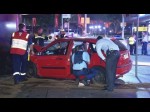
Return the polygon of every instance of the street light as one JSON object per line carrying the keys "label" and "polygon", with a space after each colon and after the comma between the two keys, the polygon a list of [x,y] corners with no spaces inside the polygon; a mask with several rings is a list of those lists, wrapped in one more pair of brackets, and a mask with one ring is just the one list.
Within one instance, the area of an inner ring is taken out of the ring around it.
{"label": "street light", "polygon": [[145,14],[139,14],[139,17],[147,15]]}
{"label": "street light", "polygon": [[98,28],[101,28],[101,26],[98,26]]}
{"label": "street light", "polygon": [[98,27],[99,26],[95,26],[96,30]]}
{"label": "street light", "polygon": [[107,28],[103,27],[104,30]]}
{"label": "street light", "polygon": [[89,29],[93,29],[94,27],[93,26],[89,26]]}

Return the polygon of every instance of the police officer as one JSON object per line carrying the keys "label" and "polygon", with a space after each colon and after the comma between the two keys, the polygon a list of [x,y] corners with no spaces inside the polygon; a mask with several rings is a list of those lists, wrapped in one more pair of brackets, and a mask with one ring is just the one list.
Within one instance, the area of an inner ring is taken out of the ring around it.
{"label": "police officer", "polygon": [[135,55],[136,53],[136,43],[135,45],[136,41],[135,39],[136,35],[135,34],[129,38],[129,42],[130,50],[130,54],[133,55],[133,50]]}
{"label": "police officer", "polygon": [[10,54],[12,54],[13,70],[13,72],[14,84],[18,84],[20,81],[24,81],[27,80],[26,77],[26,67],[28,54],[27,49],[28,51],[28,47],[30,47],[31,53],[34,54],[33,49],[32,42],[32,38],[30,38],[28,33],[26,32],[26,28],[25,24],[21,23],[19,25],[19,31],[15,32],[12,34],[11,43]]}
{"label": "police officer", "polygon": [[[72,56],[73,70],[73,74],[74,74],[76,78],[76,82],[80,85],[77,86],[83,86],[88,85],[90,84],[90,80],[97,74],[93,71],[90,71],[90,69],[88,69],[88,65],[90,62],[90,57],[88,53],[88,52],[85,51],[83,47],[83,45],[79,45],[75,47],[75,51]],[[80,76],[83,75],[86,77],[84,79],[80,81]]]}
{"label": "police officer", "polygon": [[[96,50],[98,54],[98,55],[102,60],[106,62],[106,79],[107,87],[104,89],[107,89],[109,91],[113,91],[114,87],[116,72],[117,65],[120,55],[118,44],[117,46],[113,41],[108,38],[104,38],[100,36],[98,36],[97,40],[98,40],[96,44]],[[106,55],[106,58],[103,54],[101,50],[103,50]]]}
{"label": "police officer", "polygon": [[147,55],[147,50],[148,38],[148,33],[147,32],[143,32],[142,43],[142,49],[141,54],[143,55]]}

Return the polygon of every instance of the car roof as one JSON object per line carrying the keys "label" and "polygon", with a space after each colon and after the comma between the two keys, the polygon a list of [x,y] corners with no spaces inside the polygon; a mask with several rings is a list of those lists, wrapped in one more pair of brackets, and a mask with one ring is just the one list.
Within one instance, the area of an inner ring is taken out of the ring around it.
{"label": "car roof", "polygon": [[95,38],[82,37],[78,38],[77,37],[75,38],[63,38],[59,40],[68,40],[79,41],[83,41],[96,42],[98,40]]}

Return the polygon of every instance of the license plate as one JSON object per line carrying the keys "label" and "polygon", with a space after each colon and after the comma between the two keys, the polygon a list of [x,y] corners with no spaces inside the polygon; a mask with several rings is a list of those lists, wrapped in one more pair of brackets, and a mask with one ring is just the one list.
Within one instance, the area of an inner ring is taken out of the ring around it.
{"label": "license plate", "polygon": [[124,57],[124,59],[127,59],[128,58],[128,54],[125,54]]}

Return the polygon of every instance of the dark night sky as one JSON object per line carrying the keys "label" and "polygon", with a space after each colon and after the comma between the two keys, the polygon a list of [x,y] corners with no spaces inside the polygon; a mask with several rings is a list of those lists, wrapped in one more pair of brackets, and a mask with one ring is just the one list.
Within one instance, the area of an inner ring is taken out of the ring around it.
{"label": "dark night sky", "polygon": [[[102,19],[100,20],[105,20],[109,18],[116,18],[121,19],[121,14],[87,14],[87,17],[90,17],[91,20],[97,20]],[[46,15],[44,16],[49,15],[51,14],[31,14],[33,15],[28,15],[28,17],[30,17],[37,16],[35,17],[42,16]],[[84,16],[84,14],[81,15]]]}
{"label": "dark night sky", "polygon": [[99,19],[104,20],[112,18],[112,19],[115,18],[119,19],[120,21],[121,17],[121,14],[88,14],[86,15],[92,19],[90,20],[98,20]]}

